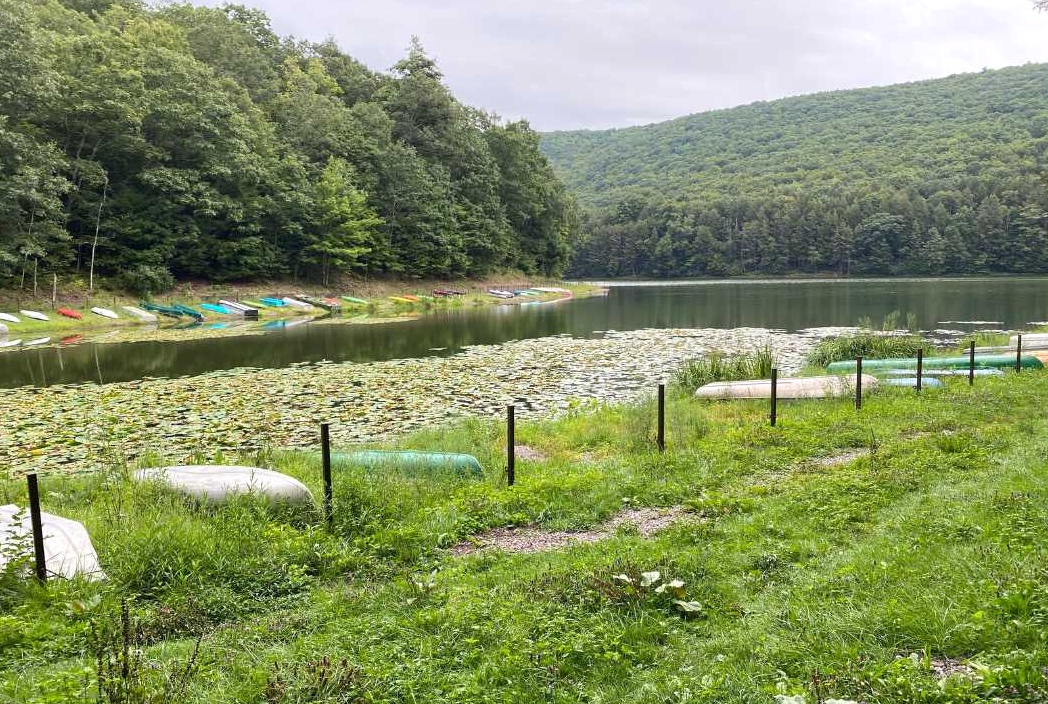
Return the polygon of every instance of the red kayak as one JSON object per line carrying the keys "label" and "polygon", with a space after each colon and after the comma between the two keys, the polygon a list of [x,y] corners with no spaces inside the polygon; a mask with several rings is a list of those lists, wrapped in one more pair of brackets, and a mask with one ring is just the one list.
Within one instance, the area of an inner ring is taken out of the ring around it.
{"label": "red kayak", "polygon": [[74,310],[66,308],[59,308],[55,311],[59,314],[73,319],[80,320],[82,319],[82,314]]}

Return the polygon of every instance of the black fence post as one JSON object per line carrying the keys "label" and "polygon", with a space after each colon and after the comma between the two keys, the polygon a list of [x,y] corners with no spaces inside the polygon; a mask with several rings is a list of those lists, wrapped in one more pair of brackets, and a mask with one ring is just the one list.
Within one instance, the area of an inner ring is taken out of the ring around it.
{"label": "black fence post", "polygon": [[856,358],[856,380],[855,409],[860,410],[862,406],[862,357],[860,356]]}
{"label": "black fence post", "polygon": [[321,427],[322,463],[322,469],[324,489],[323,506],[325,520],[329,528],[333,523],[333,513],[332,509],[333,499],[333,492],[331,466],[330,436],[328,423],[323,423]]}
{"label": "black fence post", "polygon": [[775,428],[777,419],[777,391],[778,371],[776,367],[771,370],[771,383],[770,406],[770,425]]}
{"label": "black fence post", "polygon": [[660,383],[658,387],[658,406],[657,429],[657,446],[660,453],[664,453],[666,448],[665,433],[665,383]]}
{"label": "black fence post", "polygon": [[1018,334],[1017,337],[1016,360],[1015,365],[1015,369],[1016,373],[1021,372],[1022,368],[1021,358],[1022,354],[1022,334]]}
{"label": "black fence post", "polygon": [[507,480],[508,486],[513,486],[515,482],[515,405],[507,405]]}
{"label": "black fence post", "polygon": [[969,384],[970,386],[974,385],[975,373],[975,352],[976,344],[974,340],[970,341],[969,354]]}
{"label": "black fence post", "polygon": [[923,364],[923,348],[917,350],[917,363],[916,386],[916,390],[920,393],[922,386]]}
{"label": "black fence post", "polygon": [[34,549],[34,562],[36,578],[42,583],[47,582],[46,559],[38,483],[37,474],[29,474],[27,478],[32,534]]}

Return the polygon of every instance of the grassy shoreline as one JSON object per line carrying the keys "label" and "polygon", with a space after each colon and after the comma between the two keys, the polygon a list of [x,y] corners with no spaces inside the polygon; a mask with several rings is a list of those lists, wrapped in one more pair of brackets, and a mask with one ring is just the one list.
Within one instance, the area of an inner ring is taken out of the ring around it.
{"label": "grassy shoreline", "polygon": [[[1048,421],[1043,410],[1048,374],[1037,372],[949,385],[943,392],[880,389],[857,412],[847,400],[780,403],[778,428],[770,428],[761,402],[711,403],[671,394],[667,454],[653,451],[654,408],[650,401],[575,411],[558,420],[521,422],[516,439],[535,453],[517,462],[517,487],[505,487],[501,425],[474,420],[412,435],[401,446],[473,452],[485,466],[485,478],[474,482],[451,476],[368,475],[348,467],[336,467],[334,529],[327,531],[317,515],[280,512],[250,500],[222,508],[198,508],[156,488],[130,485],[123,466],[89,477],[44,477],[45,509],[85,521],[111,579],[105,584],[55,582],[46,590],[7,578],[0,582],[0,702],[72,702],[96,684],[98,655],[109,657],[120,644],[90,635],[119,622],[119,603],[130,598],[130,620],[140,637],[142,688],[163,688],[166,672],[179,672],[203,637],[182,702],[440,701],[772,702],[776,694],[875,702],[1043,701],[1047,695],[1045,642],[1048,637]],[[650,539],[624,524],[602,542],[528,554],[488,551],[457,558],[450,548],[495,528],[530,525],[554,531],[602,526],[625,507],[678,507],[684,517]],[[269,450],[243,459],[296,475],[320,496],[318,462],[306,455]],[[21,482],[0,483],[0,503],[25,503]],[[699,606],[683,612],[670,596]],[[684,586],[656,591],[674,579]]]}
{"label": "grassy shoreline", "polygon": [[[195,307],[201,302],[215,303],[220,299],[240,301],[272,296],[277,297],[303,295],[317,297],[351,295],[370,301],[366,306],[343,301],[341,315],[348,321],[364,316],[371,322],[414,316],[437,310],[454,309],[558,300],[560,294],[546,293],[536,298],[503,300],[486,294],[489,289],[505,286],[516,288],[542,286],[563,288],[575,296],[595,295],[601,291],[600,287],[535,279],[514,275],[499,279],[459,281],[373,282],[351,284],[333,289],[325,289],[284,282],[235,286],[185,283],[166,293],[152,297],[153,302],[168,305],[176,303]],[[53,310],[50,297],[29,296],[17,291],[0,291],[0,312],[12,313],[21,319],[19,323],[3,322],[9,329],[8,338],[44,334],[69,334],[117,328],[142,327],[142,322],[127,316],[119,307],[125,305],[137,306],[142,298],[118,292],[98,291],[92,296],[81,286],[72,285],[59,294]],[[321,309],[307,311],[289,307],[277,308],[261,307],[259,311],[261,321],[292,318],[327,313]],[[423,299],[415,303],[397,302],[391,298],[407,295],[426,295],[440,287],[465,291],[464,295]],[[109,308],[121,315],[121,319],[114,320],[93,314],[90,309],[97,306]],[[20,309],[38,310],[49,316],[50,321],[35,321],[19,314]],[[84,314],[81,320],[66,318],[53,311],[67,306]],[[200,310],[208,323],[229,321],[231,316]],[[160,322],[164,324],[173,322],[162,318]]]}

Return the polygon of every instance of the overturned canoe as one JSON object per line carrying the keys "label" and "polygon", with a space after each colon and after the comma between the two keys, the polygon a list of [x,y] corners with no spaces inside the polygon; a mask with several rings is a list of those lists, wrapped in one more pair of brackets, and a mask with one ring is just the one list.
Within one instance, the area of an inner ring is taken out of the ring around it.
{"label": "overturned canoe", "polygon": [[340,297],[345,301],[352,304],[361,305],[368,305],[368,301],[364,299],[344,295]]}
{"label": "overturned canoe", "polygon": [[[82,576],[94,580],[104,579],[106,575],[101,568],[98,557],[85,527],[77,521],[46,513],[40,513],[44,536],[45,569],[50,575],[71,578]],[[31,535],[31,523],[28,511],[19,509],[15,504],[0,506],[0,572],[11,559],[32,556],[12,554],[10,549],[24,543]]]}
{"label": "overturned canoe", "polygon": [[[863,359],[863,371],[871,371],[891,369],[917,369],[917,358],[900,358],[898,359]],[[958,368],[969,368],[970,358],[966,355],[947,357],[924,357],[922,366],[927,369]],[[1014,368],[1016,364],[1016,355],[999,354],[997,355],[975,355],[974,360],[976,368]],[[854,359],[831,363],[826,369],[832,373],[846,373],[855,371],[856,365]],[[1040,369],[1045,365],[1034,356],[1022,356],[1020,360],[1021,366],[1028,369]]]}
{"label": "overturned canoe", "polygon": [[231,311],[226,307],[222,305],[218,305],[207,303],[203,303],[199,306],[205,310],[211,312],[223,315],[228,315]]}
{"label": "overturned canoe", "polygon": [[308,310],[313,308],[312,304],[290,297],[285,297],[281,299],[283,303],[291,307],[302,310]]}
{"label": "overturned canoe", "polygon": [[[922,376],[929,377],[944,377],[951,376],[966,377],[970,374],[970,369],[958,369],[939,369],[923,370]],[[998,376],[1003,376],[1005,372],[1001,369],[997,368],[976,368],[973,375],[979,377]],[[882,374],[889,377],[904,377],[913,376],[915,369],[891,369],[893,370],[878,371],[878,374]]]}
{"label": "overturned canoe", "polygon": [[80,312],[67,308],[64,307],[56,309],[57,313],[65,317],[77,320],[81,320],[83,316]]}
{"label": "overturned canoe", "polygon": [[184,315],[190,317],[197,321],[202,321],[204,316],[197,310],[188,306],[180,304],[174,304],[170,307]]}
{"label": "overturned canoe", "polygon": [[257,320],[259,317],[259,310],[246,304],[238,302],[221,299],[218,302],[218,304],[228,309],[233,314],[242,316],[246,319],[251,320]]}
{"label": "overturned canoe", "polygon": [[149,311],[163,315],[167,317],[180,318],[185,315],[182,311],[174,307],[160,305],[147,302],[140,302],[140,307],[146,311]]}
{"label": "overturned canoe", "polygon": [[[917,387],[917,377],[892,377],[882,380],[884,384],[894,387],[913,388]],[[943,381],[937,378],[921,378],[921,386],[924,388],[940,388],[944,386]]]}
{"label": "overturned canoe", "polygon": [[472,455],[457,453],[414,451],[372,451],[338,452],[331,454],[332,462],[345,464],[370,469],[392,469],[400,472],[404,471],[426,473],[437,471],[452,472],[457,475],[478,478],[483,477],[483,470],[478,460]]}
{"label": "overturned canoe", "polygon": [[19,311],[23,316],[31,319],[39,321],[49,321],[49,317],[41,312],[23,309]]}
{"label": "overturned canoe", "polygon": [[[1022,335],[1022,345],[1024,349],[1038,347],[1048,347],[1048,333],[1027,333]],[[1015,348],[1019,342],[1018,336],[1013,335],[1009,339],[1009,346]]]}
{"label": "overturned canoe", "polygon": [[157,316],[153,314],[134,306],[129,306],[125,305],[120,307],[134,317],[144,322],[155,322],[158,320]]}
{"label": "overturned canoe", "polygon": [[20,319],[16,316],[6,313],[0,313],[0,320],[13,323],[19,323]]}
{"label": "overturned canoe", "polygon": [[[819,376],[815,377],[782,378],[777,381],[776,396],[780,399],[836,397],[854,393],[854,377],[838,376]],[[745,381],[715,382],[703,386],[696,390],[695,396],[699,398],[726,399],[771,398],[771,380],[745,380]],[[871,375],[863,374],[862,381],[864,389],[877,386],[877,379]]]}
{"label": "overturned canoe", "polygon": [[119,315],[113,311],[107,308],[99,307],[94,307],[90,310],[97,315],[110,319],[119,319]]}
{"label": "overturned canoe", "polygon": [[133,479],[144,482],[153,481],[159,482],[191,497],[204,501],[221,503],[239,495],[254,494],[264,496],[276,502],[294,504],[313,504],[313,496],[305,485],[292,477],[269,469],[241,466],[215,465],[192,465],[144,469],[134,472]]}

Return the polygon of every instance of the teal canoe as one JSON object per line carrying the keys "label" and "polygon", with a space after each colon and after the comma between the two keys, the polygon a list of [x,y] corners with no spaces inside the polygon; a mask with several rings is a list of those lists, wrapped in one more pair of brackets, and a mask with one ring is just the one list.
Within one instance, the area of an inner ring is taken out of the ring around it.
{"label": "teal canoe", "polygon": [[171,308],[178,311],[183,315],[188,316],[198,321],[203,320],[203,314],[193,308],[180,304],[173,304]]}
{"label": "teal canoe", "polygon": [[166,317],[179,318],[183,317],[183,313],[175,308],[171,307],[154,304],[143,301],[139,303],[139,307],[147,311],[157,313],[166,316]]}
{"label": "teal canoe", "polygon": [[[917,358],[901,358],[899,359],[863,359],[863,371],[873,372],[889,369],[917,369]],[[976,368],[1014,368],[1016,364],[1016,355],[1001,354],[999,355],[976,355],[974,359]],[[955,356],[951,357],[925,357],[922,365],[927,369],[966,368],[970,365],[969,356]],[[846,373],[855,371],[856,365],[854,359],[831,363],[826,369],[832,373]],[[1041,369],[1045,365],[1034,356],[1021,356],[1020,361],[1021,367],[1027,369]]]}
{"label": "teal canoe", "polygon": [[200,307],[208,311],[220,314],[226,315],[230,314],[230,310],[224,306],[207,303],[201,303]]}
{"label": "teal canoe", "polygon": [[396,471],[427,474],[435,472],[450,471],[457,475],[478,478],[483,478],[483,470],[478,460],[472,455],[453,453],[414,451],[375,451],[338,452],[331,453],[332,462],[370,469],[392,469]]}

